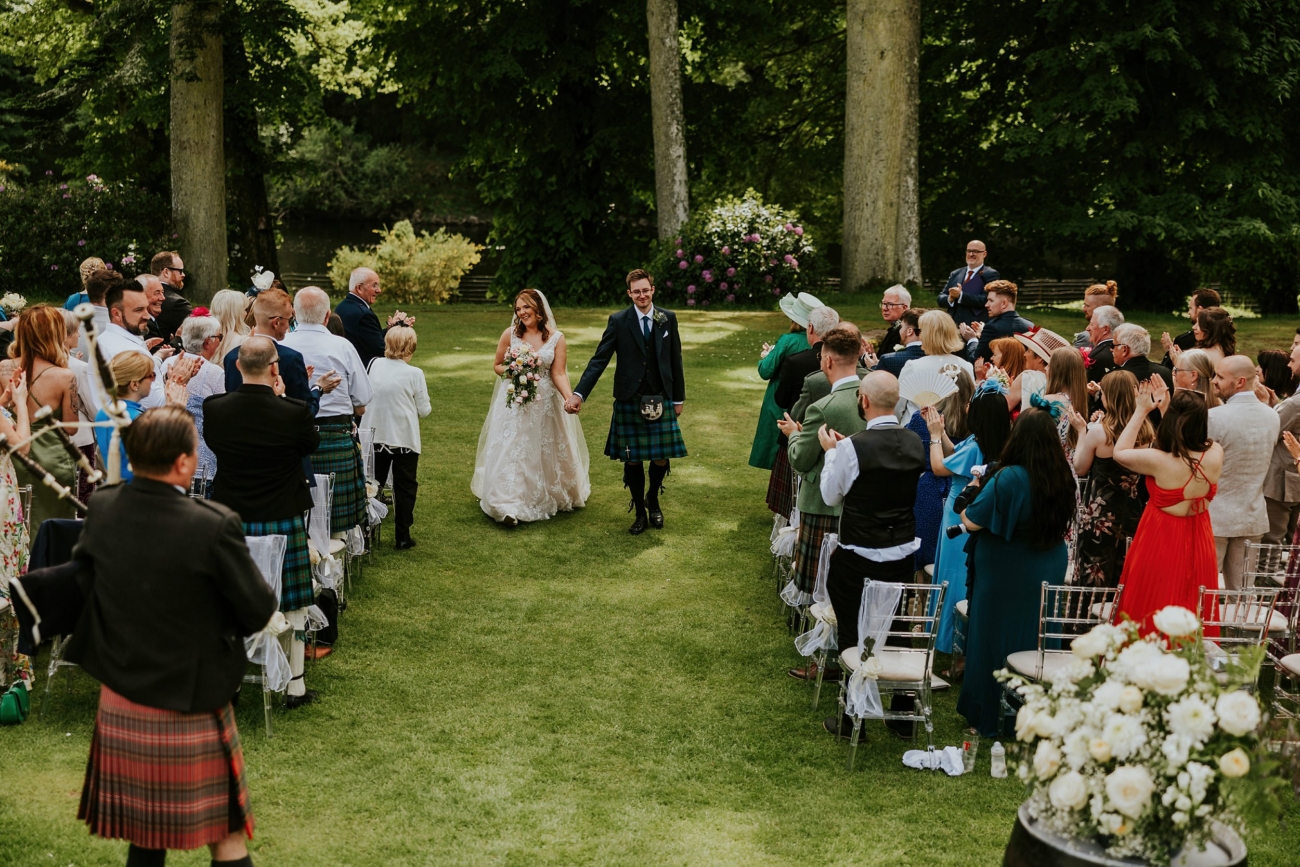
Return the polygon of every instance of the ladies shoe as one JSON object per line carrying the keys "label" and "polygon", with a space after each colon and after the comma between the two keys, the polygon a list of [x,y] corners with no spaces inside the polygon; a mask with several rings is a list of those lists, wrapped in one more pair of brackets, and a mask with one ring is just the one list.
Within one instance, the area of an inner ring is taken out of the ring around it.
{"label": "ladies shoe", "polygon": [[409,539],[396,542],[394,546],[395,550],[408,550],[414,548],[417,544],[412,540]]}

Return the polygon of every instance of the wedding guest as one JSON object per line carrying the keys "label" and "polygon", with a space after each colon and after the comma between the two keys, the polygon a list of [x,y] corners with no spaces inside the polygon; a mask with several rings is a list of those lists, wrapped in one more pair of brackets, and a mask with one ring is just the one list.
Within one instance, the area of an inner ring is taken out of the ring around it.
{"label": "wedding guest", "polygon": [[293,710],[317,699],[317,691],[306,689],[304,678],[305,645],[299,636],[306,623],[306,609],[314,602],[311,561],[303,515],[314,504],[303,470],[303,460],[315,451],[321,438],[309,407],[299,400],[284,397],[282,377],[278,375],[279,353],[285,348],[264,335],[253,335],[238,350],[237,362],[242,381],[235,391],[211,396],[203,402],[207,442],[217,459],[217,472],[212,484],[211,500],[237,512],[245,536],[285,535],[288,540],[283,566],[280,608],[294,630],[284,633],[292,678],[287,689],[286,706]]}
{"label": "wedding guest", "polygon": [[1205,399],[1208,408],[1213,408],[1221,404],[1212,386],[1214,374],[1214,363],[1205,351],[1198,349],[1190,349],[1180,353],[1176,365],[1172,370],[1172,379],[1175,389],[1195,391]]}
{"label": "wedding guest", "polygon": [[[1086,321],[1090,323],[1093,312],[1100,306],[1116,306],[1118,291],[1116,282],[1112,280],[1104,283],[1096,283],[1088,286],[1085,292],[1083,304],[1083,314]],[[1081,349],[1092,349],[1091,337],[1086,329],[1075,334],[1074,347]]]}
{"label": "wedding guest", "polygon": [[[899,340],[905,347],[901,350],[888,353],[880,357],[877,369],[887,372],[897,378],[908,363],[921,358],[926,354],[922,344],[920,318],[921,311],[910,309],[902,313],[898,321]],[[934,311],[942,315],[946,315],[939,311]]]}
{"label": "wedding guest", "polygon": [[[161,353],[171,349],[170,336],[164,335],[158,325],[158,319],[161,314],[166,297],[166,290],[160,278],[151,274],[136,275],[135,282],[141,286],[145,293],[149,317],[146,323],[146,331],[144,338],[151,353]],[[159,360],[165,359],[165,354]]]}
{"label": "wedding guest", "polygon": [[417,337],[414,328],[396,322],[385,334],[385,357],[372,360],[368,373],[373,395],[367,417],[374,429],[375,475],[381,486],[392,471],[395,515],[395,549],[407,550],[416,546],[410,534],[418,490],[417,469],[422,448],[419,421],[432,411],[424,372],[409,363],[417,347]]}
{"label": "wedding guest", "polygon": [[[26,572],[30,541],[20,502],[19,487],[11,458],[6,450],[0,452],[0,603],[10,599],[10,581]],[[12,362],[7,362],[11,368],[0,379],[0,432],[11,445],[24,441],[30,433],[25,375]],[[0,606],[0,688],[7,688],[20,681],[31,692],[33,669],[31,658],[18,652],[18,622],[11,605]],[[28,453],[28,445],[18,448],[22,454]]]}
{"label": "wedding guest", "polygon": [[359,445],[354,436],[354,416],[363,415],[373,395],[365,367],[354,346],[346,339],[330,334],[324,324],[330,309],[328,295],[318,287],[306,287],[297,292],[293,300],[298,328],[284,338],[283,344],[300,352],[305,363],[339,376],[339,386],[322,395],[316,413],[316,426],[321,435],[320,443],[311,458],[314,474],[335,476],[331,504],[331,532],[337,534],[363,524],[366,519],[365,477]]}
{"label": "wedding guest", "polygon": [[923,312],[918,319],[921,348],[924,354],[922,358],[909,361],[907,367],[909,375],[925,375],[932,372],[942,372],[950,374],[955,370],[961,370],[974,380],[975,370],[970,361],[962,355],[965,346],[951,317],[941,311],[932,310]]}
{"label": "wedding guest", "polygon": [[1056,411],[1048,410],[1056,422],[1059,437],[1068,461],[1073,461],[1079,433],[1070,423],[1070,414],[1077,406],[1085,410],[1088,405],[1087,381],[1084,362],[1079,351],[1071,346],[1057,348],[1051,354],[1047,369],[1047,379],[1043,395],[1044,400],[1060,408]]}
{"label": "wedding guest", "polygon": [[808,338],[808,313],[816,307],[822,306],[821,302],[805,292],[781,297],[780,305],[789,320],[789,330],[776,340],[775,345],[763,343],[758,364],[759,377],[768,382],[763,399],[749,459],[749,466],[772,471],[769,487],[769,507],[771,507],[771,490],[778,474],[776,465],[779,460],[788,477],[788,463],[781,458],[782,444],[776,421],[783,415],[775,400],[779,380],[778,375],[783,361],[792,354],[807,350],[810,346]]}
{"label": "wedding guest", "polygon": [[[788,413],[794,421],[802,422],[808,408],[813,403],[829,395],[831,390],[831,384],[821,369],[804,376],[803,384],[793,408]],[[860,380],[870,371],[864,364],[863,359],[859,359],[859,364],[855,372]],[[837,327],[861,334],[859,329],[851,323],[842,322]],[[878,359],[869,353],[865,356],[873,363],[878,363]]]}
{"label": "wedding guest", "polygon": [[[90,376],[89,365],[77,355],[80,332],[80,322],[74,314],[65,309],[63,313],[65,329],[65,347],[68,352],[68,366],[75,378],[78,401],[78,420],[83,425],[68,433],[73,443],[83,454],[92,468],[98,468],[98,455],[93,426],[95,410],[89,399],[93,387]],[[84,504],[97,486],[90,482],[90,476],[78,466],[76,495]]]}
{"label": "wedding guest", "polygon": [[[96,340],[103,358],[110,360],[121,352],[138,352],[151,353],[143,337],[147,331],[149,320],[147,296],[140,284],[134,281],[124,281],[113,285],[106,293],[105,300],[111,321]],[[143,402],[146,409],[163,405],[165,397],[161,389],[157,389]],[[160,382],[163,378],[161,372],[161,358],[153,354],[156,373]],[[97,389],[92,391],[92,403],[99,409],[99,395]]]}
{"label": "wedding guest", "polygon": [[163,251],[156,254],[151,261],[151,273],[160,279],[164,292],[164,297],[160,311],[156,315],[158,330],[165,340],[170,340],[179,329],[181,325],[192,313],[192,304],[182,295],[186,274],[183,261],[176,251]]}
{"label": "wedding guest", "polygon": [[911,294],[902,284],[895,284],[884,291],[880,305],[882,319],[890,326],[878,343],[876,354],[881,356],[898,350],[903,347],[899,332],[899,319],[903,313],[911,307]]}
{"label": "wedding guest", "polygon": [[1229,313],[1224,308],[1202,308],[1198,314],[1193,330],[1197,337],[1196,347],[1206,352],[1215,363],[1236,353],[1235,325]]}
{"label": "wedding guest", "polygon": [[810,305],[806,316],[808,321],[806,334],[809,349],[789,354],[779,367],[775,401],[778,408],[784,411],[792,409],[797,401],[806,377],[820,369],[821,357],[820,347],[824,335],[841,324],[840,316],[834,309],[824,305],[815,307]]}
{"label": "wedding guest", "polygon": [[[916,570],[921,570],[935,562],[940,530],[944,515],[944,504],[950,488],[948,474],[936,475],[928,463],[917,484],[914,512],[916,531],[920,544],[915,557]],[[934,407],[943,419],[944,436],[951,442],[962,442],[969,434],[966,424],[966,411],[974,390],[974,379],[964,371],[957,370],[955,380],[959,390],[939,401]],[[906,426],[921,439],[925,453],[929,456],[932,434],[929,425],[921,412],[914,412]],[[929,311],[947,319],[951,319],[940,311]]]}
{"label": "wedding guest", "polygon": [[1195,334],[1194,329],[1201,309],[1221,306],[1221,296],[1215,289],[1201,288],[1192,293],[1188,300],[1188,318],[1193,327],[1171,339],[1168,332],[1161,333],[1161,341],[1165,354],[1162,363],[1167,367],[1173,368],[1174,360],[1171,354],[1175,345],[1179,350],[1186,351],[1196,347],[1198,339]]}
{"label": "wedding guest", "polygon": [[[142,401],[149,395],[155,383],[155,375],[152,357],[143,352],[122,352],[113,357],[110,367],[117,385],[116,398],[124,403],[128,418],[133,421],[144,412]],[[112,452],[111,443],[113,428],[105,426],[93,428],[99,451],[103,459],[107,477],[112,466]],[[121,480],[129,482],[133,477],[133,471],[129,465],[124,433],[119,433],[118,465]],[[105,409],[101,409],[96,416],[95,422],[107,422],[111,418]]]}
{"label": "wedding guest", "polygon": [[1075,513],[1075,482],[1060,445],[1055,422],[1048,412],[1032,408],[1022,411],[1004,447],[999,468],[961,515],[962,524],[975,535],[973,585],[969,589],[969,627],[966,671],[957,710],[983,736],[997,736],[1001,719],[1001,688],[993,674],[1004,667],[1008,654],[1037,647],[1041,582],[1064,583],[1067,560],[1065,537]]}
{"label": "wedding guest", "polygon": [[90,277],[95,271],[106,269],[106,264],[101,258],[91,256],[87,258],[80,263],[78,270],[82,286],[82,290],[69,295],[64,304],[64,310],[72,311],[81,304],[91,302],[87,289],[87,283]]}
{"label": "wedding guest", "polygon": [[1057,349],[1070,348],[1070,344],[1059,335],[1038,325],[1029,331],[1015,336],[1025,350],[1025,367],[1020,376],[1009,384],[1011,408],[1023,411],[1031,406],[1034,395],[1042,396],[1047,388],[1048,366],[1053,354]]}
{"label": "wedding guest", "polygon": [[[1300,435],[1300,394],[1292,394],[1276,405],[1282,435],[1274,447],[1264,486],[1265,503],[1269,519],[1269,529],[1261,541],[1270,544],[1287,544],[1293,539],[1298,516],[1300,516],[1300,479],[1285,443],[1285,433],[1289,432],[1294,436]],[[1288,360],[1289,371],[1300,377],[1300,345],[1292,349]]]}
{"label": "wedding guest", "polygon": [[1013,337],[995,339],[990,344],[991,356],[990,360],[991,366],[1004,372],[1010,381],[1014,381],[1025,370],[1026,356],[1023,344]]}
{"label": "wedding guest", "polygon": [[1259,399],[1271,406],[1276,407],[1279,402],[1292,396],[1296,392],[1297,379],[1290,366],[1291,360],[1289,353],[1278,350],[1263,350],[1257,356],[1256,373],[1257,377],[1256,394]]}
{"label": "wedding guest", "polygon": [[1087,373],[1089,382],[1098,383],[1106,375],[1119,366],[1113,356],[1114,330],[1125,323],[1123,315],[1115,306],[1103,306],[1095,309],[1087,331],[1092,347],[1088,352]]}
{"label": "wedding guest", "polygon": [[978,346],[976,350],[976,358],[988,364],[992,354],[990,345],[993,340],[1012,337],[1016,334],[1027,332],[1034,327],[1033,323],[1020,316],[1016,310],[1018,287],[1014,283],[1004,280],[996,280],[986,284],[988,321],[978,328]]}
{"label": "wedding guest", "polygon": [[[335,311],[341,319],[347,340],[354,346],[363,365],[368,364],[372,358],[383,355],[385,349],[384,338],[385,329],[381,328],[379,320],[371,308],[381,291],[379,275],[370,268],[356,268],[349,277],[349,293],[338,305]],[[415,318],[407,316],[399,310],[390,317],[387,324],[390,327],[400,320],[414,326]]]}
{"label": "wedding guest", "polygon": [[[1164,383],[1167,391],[1173,391],[1173,377],[1170,369],[1151,361],[1148,357],[1151,347],[1150,336],[1146,329],[1131,323],[1126,323],[1117,327],[1114,332],[1113,357],[1119,368],[1133,374],[1138,382],[1148,381],[1154,375],[1159,377]],[[1156,412],[1151,419],[1153,428],[1159,424],[1159,416]]]}
{"label": "wedding guest", "polygon": [[[258,294],[250,308],[255,322],[251,334],[269,337],[280,345],[278,371],[284,383],[286,396],[305,402],[315,415],[322,395],[338,387],[340,379],[337,373],[333,375],[325,371],[314,371],[317,381],[315,385],[310,384],[302,354],[284,342],[294,315],[292,300],[286,292],[273,287]],[[226,392],[234,392],[243,381],[237,365],[238,347],[225,354],[222,362],[226,377]]]}
{"label": "wedding guest", "polygon": [[[1209,512],[1223,468],[1224,449],[1208,435],[1208,415],[1204,400],[1196,392],[1181,390],[1155,398],[1151,383],[1139,383],[1133,412],[1115,444],[1112,457],[1124,468],[1144,475],[1149,498],[1127,553],[1120,580],[1124,587],[1116,605],[1115,623],[1127,617],[1140,624],[1144,633],[1152,631],[1151,616],[1170,604],[1197,611],[1199,587],[1218,587],[1214,539]],[[1139,437],[1148,423],[1148,414],[1158,406],[1165,406],[1151,447],[1139,447]]]}
{"label": "wedding guest", "polygon": [[823,501],[819,485],[824,453],[817,436],[822,425],[847,437],[863,429],[864,422],[858,413],[858,377],[856,373],[861,344],[860,332],[855,326],[828,330],[823,341],[821,367],[831,385],[830,394],[809,406],[802,424],[793,421],[788,416],[779,423],[790,440],[789,457],[792,468],[802,476],[796,503],[800,513],[794,561],[794,584],[803,593],[812,593],[824,534],[835,531],[841,509]]}
{"label": "wedding guest", "polygon": [[961,522],[955,508],[957,499],[974,478],[973,467],[994,464],[1001,454],[1011,428],[1011,417],[1002,386],[997,380],[984,380],[976,387],[965,414],[966,425],[970,433],[965,438],[955,439],[946,416],[934,407],[921,411],[929,430],[928,456],[931,470],[936,476],[950,479],[948,495],[942,515],[933,580],[935,584],[947,583],[935,648],[944,653],[952,653],[955,628],[954,610],[957,603],[967,598],[968,569],[966,547],[969,537],[964,535],[951,538],[947,535],[948,528]]}
{"label": "wedding guest", "polygon": [[[817,440],[825,458],[818,485],[823,502],[844,512],[839,525],[839,545],[830,558],[826,587],[836,617],[838,646],[846,649],[858,645],[858,613],[866,581],[911,583],[915,572],[914,555],[922,544],[916,533],[914,512],[917,484],[926,466],[925,450],[917,434],[900,426],[893,412],[899,400],[897,379],[885,371],[869,373],[854,390],[857,414],[865,420],[865,426],[850,436],[821,424],[817,429]],[[907,713],[915,705],[914,697],[895,694],[890,710]],[[906,738],[915,724],[891,723],[890,728]],[[831,734],[840,730],[840,721],[833,715],[822,724]]]}
{"label": "wedding guest", "polygon": [[1248,356],[1231,355],[1216,364],[1216,374],[1212,384],[1224,404],[1208,411],[1208,434],[1223,450],[1223,469],[1217,497],[1210,505],[1210,518],[1213,529],[1218,568],[1228,589],[1242,589],[1246,544],[1258,542],[1270,529],[1263,488],[1280,430],[1279,415],[1254,395],[1255,369]]}
{"label": "wedding guest", "polygon": [[341,318],[337,313],[331,312],[327,320],[326,325],[327,330],[332,334],[339,337],[346,337],[346,332]]}
{"label": "wedding guest", "polygon": [[[1091,481],[1089,498],[1083,505],[1079,526],[1078,561],[1078,583],[1115,588],[1123,571],[1127,541],[1134,536],[1143,511],[1142,474],[1122,467],[1114,457],[1115,445],[1135,406],[1138,381],[1130,372],[1119,370],[1107,375],[1101,382],[1102,417],[1084,427],[1074,458],[1074,469],[1079,476],[1089,475]],[[1144,448],[1154,440],[1154,430],[1149,420],[1137,431],[1135,447]],[[1082,427],[1084,423],[1080,413],[1072,415],[1072,423]]]}
{"label": "wedding guest", "polygon": [[[88,301],[93,307],[93,323],[97,334],[102,335],[110,323],[110,319],[105,297],[108,291],[112,286],[125,282],[121,274],[111,270],[104,269],[94,271],[85,279],[85,287]],[[83,330],[78,339],[78,351],[81,358],[90,363],[89,345]],[[94,406],[98,408],[93,391],[88,398]]]}
{"label": "wedding guest", "polygon": [[217,319],[220,324],[222,339],[215,353],[215,362],[220,366],[230,351],[238,347],[251,332],[251,328],[245,321],[247,308],[251,306],[251,299],[241,293],[228,289],[221,289],[214,295],[209,307],[211,316]]}
{"label": "wedding guest", "polygon": [[232,700],[247,666],[243,638],[264,628],[275,609],[275,598],[249,553],[238,516],[220,505],[193,500],[184,494],[197,461],[195,426],[184,408],[168,407],[145,412],[128,429],[127,448],[137,475],[132,483],[104,487],[91,499],[85,525],[73,555],[91,576],[81,621],[67,647],[67,656],[102,684],[78,815],[96,836],[130,841],[127,865],[164,865],[167,850],[209,847],[213,864],[252,867],[244,839],[254,828]]}
{"label": "wedding guest", "polygon": [[949,313],[958,325],[985,321],[987,315],[985,307],[987,298],[984,288],[986,284],[1000,279],[1000,274],[994,269],[986,265],[987,249],[983,241],[973,240],[966,245],[966,265],[951,272],[942,291],[937,298],[939,308]]}
{"label": "wedding guest", "polygon": [[207,445],[204,434],[203,402],[212,395],[225,393],[225,371],[218,361],[222,358],[218,353],[224,341],[221,323],[212,316],[191,316],[182,323],[179,333],[185,354],[174,356],[163,364],[164,372],[170,372],[172,364],[184,359],[198,367],[188,380],[186,406],[194,417],[198,431],[200,464],[196,472],[201,480],[210,480],[216,472],[216,458]]}

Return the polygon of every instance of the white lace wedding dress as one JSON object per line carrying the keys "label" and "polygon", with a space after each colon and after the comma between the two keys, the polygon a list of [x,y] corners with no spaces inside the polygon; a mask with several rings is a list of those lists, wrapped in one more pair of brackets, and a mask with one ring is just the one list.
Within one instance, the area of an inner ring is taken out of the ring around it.
{"label": "white lace wedding dress", "polygon": [[[538,355],[543,374],[536,399],[518,408],[505,404],[503,381],[499,379],[480,435],[471,489],[486,514],[499,522],[511,517],[521,522],[545,520],[560,512],[583,507],[590,494],[589,455],[578,417],[564,412],[563,399],[549,376],[561,332],[553,330]],[[512,334],[511,347],[528,345]]]}

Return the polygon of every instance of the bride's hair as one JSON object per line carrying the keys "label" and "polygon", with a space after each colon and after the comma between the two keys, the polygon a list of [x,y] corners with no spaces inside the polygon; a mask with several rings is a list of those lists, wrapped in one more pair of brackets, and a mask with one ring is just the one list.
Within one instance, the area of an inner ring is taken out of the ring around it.
{"label": "bride's hair", "polygon": [[[516,306],[521,299],[533,310],[537,318],[537,327],[544,342],[549,339],[548,321],[540,293],[536,289],[526,288],[517,295],[515,301]],[[522,322],[518,322],[515,328],[516,335],[522,339],[526,330]]]}

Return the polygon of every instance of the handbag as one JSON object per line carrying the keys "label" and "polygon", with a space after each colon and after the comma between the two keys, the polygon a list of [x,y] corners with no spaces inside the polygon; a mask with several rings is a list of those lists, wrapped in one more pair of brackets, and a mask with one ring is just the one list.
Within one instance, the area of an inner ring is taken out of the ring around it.
{"label": "handbag", "polygon": [[664,410],[664,399],[662,395],[640,395],[640,415],[647,421],[657,421],[662,417]]}
{"label": "handbag", "polygon": [[15,682],[0,698],[0,725],[19,725],[27,719],[30,706],[30,698],[26,686],[19,682]]}

